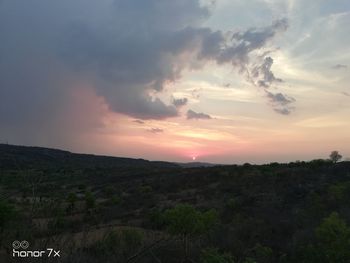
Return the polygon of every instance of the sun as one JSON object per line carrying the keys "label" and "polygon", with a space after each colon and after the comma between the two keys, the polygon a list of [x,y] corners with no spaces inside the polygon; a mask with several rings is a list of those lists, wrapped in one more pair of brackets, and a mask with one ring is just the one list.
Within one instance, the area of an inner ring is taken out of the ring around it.
{"label": "sun", "polygon": [[195,161],[197,157],[196,156],[192,156],[192,160]]}

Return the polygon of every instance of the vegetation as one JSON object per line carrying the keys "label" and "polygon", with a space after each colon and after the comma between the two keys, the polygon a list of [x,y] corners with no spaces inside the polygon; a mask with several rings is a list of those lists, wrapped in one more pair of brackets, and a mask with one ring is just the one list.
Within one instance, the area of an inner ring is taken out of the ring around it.
{"label": "vegetation", "polygon": [[95,262],[134,262],[147,263],[151,262],[180,263],[184,262],[217,263],[285,263],[314,262],[321,263],[350,262],[350,162],[341,162],[339,157],[329,160],[300,161],[286,164],[242,165],[184,168],[175,164],[120,158],[101,157],[88,155],[77,155],[57,150],[0,145],[0,262],[21,262],[11,256],[12,242],[16,240],[28,240],[31,249],[42,249],[49,246],[61,250],[60,262],[90,263]]}
{"label": "vegetation", "polygon": [[332,151],[330,155],[330,158],[333,163],[335,163],[341,160],[342,159],[342,155],[339,154],[338,151]]}
{"label": "vegetation", "polygon": [[170,234],[177,236],[182,239],[184,251],[185,260],[188,260],[190,251],[189,248],[189,242],[193,239],[202,235],[208,232],[215,223],[217,219],[216,211],[210,210],[212,211],[202,212],[198,211],[193,207],[189,205],[183,204],[179,204],[174,208],[170,209],[165,212],[165,221],[167,225],[167,228]]}
{"label": "vegetation", "polygon": [[218,249],[210,248],[203,251],[201,257],[201,263],[234,263],[234,260],[232,256],[228,254],[224,253],[219,253]]}

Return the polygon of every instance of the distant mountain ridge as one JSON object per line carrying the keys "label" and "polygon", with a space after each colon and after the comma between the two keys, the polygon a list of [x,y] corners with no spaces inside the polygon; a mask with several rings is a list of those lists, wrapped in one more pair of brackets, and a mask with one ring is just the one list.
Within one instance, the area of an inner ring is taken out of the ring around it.
{"label": "distant mountain ridge", "polygon": [[148,167],[171,168],[179,168],[181,167],[177,164],[169,162],[155,161],[151,161],[140,159],[107,156],[88,154],[73,153],[68,151],[43,147],[23,146],[4,144],[0,144],[0,168],[15,168],[36,166],[40,165],[45,167],[60,166],[58,167],[71,166],[87,168],[89,167],[93,168],[102,167]]}
{"label": "distant mountain ridge", "polygon": [[218,164],[203,162],[190,162],[186,163],[175,163],[184,168],[193,168],[210,167],[219,166],[223,166],[223,164]]}

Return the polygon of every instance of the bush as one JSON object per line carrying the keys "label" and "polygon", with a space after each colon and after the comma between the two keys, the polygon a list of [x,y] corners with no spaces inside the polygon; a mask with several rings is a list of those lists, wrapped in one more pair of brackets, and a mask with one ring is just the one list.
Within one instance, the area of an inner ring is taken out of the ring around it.
{"label": "bush", "polygon": [[69,205],[68,208],[69,212],[70,211],[74,210],[76,202],[78,199],[75,193],[71,192],[73,193],[69,193],[67,197],[67,201]]}
{"label": "bush", "polygon": [[86,192],[85,194],[85,198],[86,208],[89,209],[90,209],[95,207],[95,198],[91,192]]}
{"label": "bush", "polygon": [[214,248],[211,248],[204,250],[202,253],[200,261],[202,263],[234,263],[233,257],[230,254],[226,253],[222,254],[217,251],[219,250]]}
{"label": "bush", "polygon": [[232,210],[235,210],[237,207],[238,203],[236,199],[234,198],[230,198],[227,203],[226,205],[227,207],[228,208]]}
{"label": "bush", "polygon": [[257,262],[262,263],[268,263],[273,262],[273,250],[270,248],[266,246],[264,246],[258,243],[255,247],[253,251],[253,257]]}
{"label": "bush", "polygon": [[318,242],[318,252],[322,255],[324,255],[324,262],[350,262],[350,228],[346,224],[346,222],[339,217],[338,213],[333,212],[329,217],[325,218],[318,228],[316,230],[316,235]]}
{"label": "bush", "polygon": [[123,229],[121,232],[121,237],[123,246],[123,250],[126,252],[132,252],[137,250],[141,246],[143,242],[144,236],[142,232],[134,228],[126,228],[128,229]]}
{"label": "bush", "polygon": [[331,201],[337,204],[342,203],[344,203],[344,201],[347,201],[349,196],[348,197],[349,189],[349,182],[345,182],[347,183],[339,183],[332,185],[328,188],[328,194],[330,201]]}
{"label": "bush", "polygon": [[217,219],[217,215],[214,210],[210,210],[206,212],[202,212],[198,211],[190,205],[180,204],[175,207],[175,208],[167,210],[164,217],[169,233],[175,235],[194,236],[203,234],[207,231],[216,223]]}
{"label": "bush", "polygon": [[2,232],[6,224],[13,219],[16,213],[14,207],[7,203],[8,202],[2,201],[0,199],[0,231]]}
{"label": "bush", "polygon": [[104,188],[104,192],[106,196],[106,197],[111,198],[112,198],[116,191],[116,189],[112,186],[108,186]]}
{"label": "bush", "polygon": [[183,244],[183,248],[186,260],[188,259],[189,253],[189,240],[192,238],[197,237],[204,234],[208,232],[213,225],[217,222],[217,214],[214,210],[210,210],[206,212],[200,212],[190,205],[181,204],[173,208],[166,211],[164,217],[165,223],[170,234],[181,237]]}
{"label": "bush", "polygon": [[141,194],[145,194],[150,193],[154,190],[153,189],[151,186],[145,185],[143,187],[142,185],[139,189],[139,191]]}
{"label": "bush", "polygon": [[151,211],[148,217],[149,227],[153,229],[159,230],[163,228],[165,224],[165,219],[163,213],[157,209],[155,209]]}
{"label": "bush", "polygon": [[90,253],[101,259],[101,258],[108,259],[109,261],[114,259],[117,263],[118,261],[124,262],[142,246],[144,237],[142,232],[136,229],[132,228],[128,228],[117,231],[112,231],[107,234],[100,240],[88,248]]}

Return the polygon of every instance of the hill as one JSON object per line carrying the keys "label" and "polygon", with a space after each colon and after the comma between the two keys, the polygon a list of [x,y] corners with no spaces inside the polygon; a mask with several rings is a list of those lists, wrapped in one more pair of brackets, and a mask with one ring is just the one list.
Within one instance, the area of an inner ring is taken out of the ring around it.
{"label": "hill", "polygon": [[184,168],[200,168],[209,167],[220,166],[224,166],[221,164],[217,164],[202,162],[190,162],[186,163],[175,163]]}
{"label": "hill", "polygon": [[160,167],[170,167],[174,168],[178,165],[169,162],[151,161],[140,159],[125,158],[117,157],[103,156],[88,154],[82,154],[72,153],[68,151],[39,147],[19,146],[4,144],[0,144],[0,168],[5,169],[5,168],[32,167],[67,167],[72,166],[77,168],[108,167],[112,168],[115,167]]}

